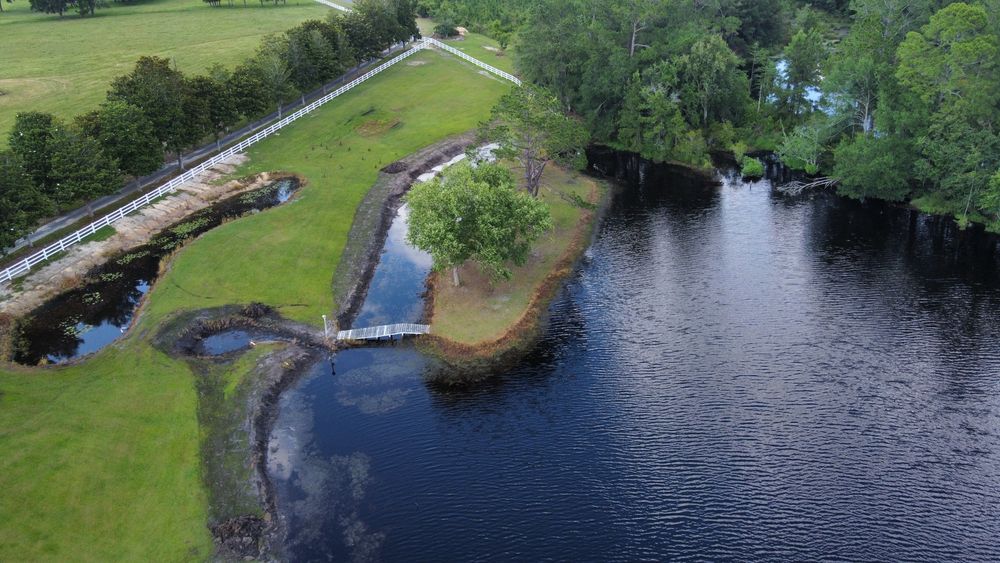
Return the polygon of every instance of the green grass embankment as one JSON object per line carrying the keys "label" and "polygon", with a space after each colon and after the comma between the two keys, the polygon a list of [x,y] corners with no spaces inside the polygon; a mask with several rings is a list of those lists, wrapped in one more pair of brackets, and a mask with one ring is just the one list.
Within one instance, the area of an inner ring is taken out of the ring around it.
{"label": "green grass embankment", "polygon": [[545,170],[539,197],[549,205],[554,223],[554,229],[543,236],[533,249],[528,262],[523,266],[513,268],[512,280],[494,283],[472,263],[460,268],[461,286],[453,287],[449,276],[433,277],[432,323],[435,340],[433,346],[440,354],[457,358],[496,356],[532,337],[540,317],[589,242],[597,207],[607,192],[606,186],[592,178],[550,165]]}
{"label": "green grass embankment", "polygon": [[149,341],[164,319],[175,312],[233,303],[263,302],[277,307],[284,316],[317,324],[332,309],[331,281],[357,206],[382,166],[444,138],[476,127],[510,85],[479,75],[471,65],[430,50],[416,55],[255,147],[242,174],[276,170],[295,171],[308,179],[296,202],[223,225],[184,247],[152,291],[138,322],[126,338],[78,365],[48,369],[0,368],[0,500],[0,561],[70,560],[205,560],[212,552],[206,492],[202,482],[199,451],[203,430],[197,425],[198,395],[189,366],[154,349]]}

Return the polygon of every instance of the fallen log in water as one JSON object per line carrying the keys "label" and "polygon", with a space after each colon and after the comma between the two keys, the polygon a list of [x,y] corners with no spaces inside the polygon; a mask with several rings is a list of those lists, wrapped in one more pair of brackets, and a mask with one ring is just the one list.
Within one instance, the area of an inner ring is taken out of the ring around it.
{"label": "fallen log in water", "polygon": [[804,182],[799,180],[795,180],[775,187],[780,192],[789,195],[799,195],[808,190],[833,187],[837,185],[840,180],[836,178],[826,177],[821,177]]}

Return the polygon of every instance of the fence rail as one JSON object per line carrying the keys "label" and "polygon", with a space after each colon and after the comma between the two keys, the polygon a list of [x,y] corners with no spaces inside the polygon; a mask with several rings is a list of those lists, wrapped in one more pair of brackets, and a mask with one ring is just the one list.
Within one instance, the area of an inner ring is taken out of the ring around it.
{"label": "fence rail", "polygon": [[522,86],[522,81],[515,76],[483,62],[469,55],[438,40],[431,38],[425,38],[423,41],[428,44],[433,45],[445,51],[455,55],[507,80],[512,82],[518,86]]}
{"label": "fence rail", "polygon": [[0,283],[6,283],[28,272],[35,266],[66,250],[102,228],[108,226],[165,195],[173,192],[205,171],[236,154],[243,153],[246,149],[350,90],[390,67],[427,47],[425,40],[417,43],[410,49],[356,78],[352,81],[265,128],[178,176],[141,197],[51,244],[0,272]]}
{"label": "fence rail", "polygon": [[356,340],[379,340],[383,338],[390,338],[401,337],[411,335],[418,335],[429,334],[431,327],[428,325],[405,323],[386,325],[338,331],[337,340],[347,341]]}
{"label": "fence rail", "polygon": [[417,42],[408,50],[358,77],[337,89],[281,119],[203,162],[139,198],[112,212],[5,269],[0,271],[0,284],[7,283],[28,272],[35,266],[70,248],[102,228],[112,224],[163,196],[173,192],[202,173],[236,154],[243,153],[246,149],[350,90],[417,52],[432,45],[457,56],[520,86],[521,82],[517,77],[478,60],[452,47],[432,38],[424,38]]}

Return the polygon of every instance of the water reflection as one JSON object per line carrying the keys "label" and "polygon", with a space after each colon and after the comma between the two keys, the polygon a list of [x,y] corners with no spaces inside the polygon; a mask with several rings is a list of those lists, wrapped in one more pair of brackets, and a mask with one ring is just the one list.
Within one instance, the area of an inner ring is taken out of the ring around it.
{"label": "water reflection", "polygon": [[142,299],[158,276],[162,260],[186,241],[216,227],[226,220],[272,207],[287,201],[299,186],[297,178],[279,179],[263,187],[225,200],[169,226],[151,239],[149,243],[118,254],[88,273],[86,285],[58,295],[33,311],[22,324],[23,346],[14,354],[17,362],[31,365],[41,362],[60,363],[98,351],[118,339],[127,331]]}
{"label": "water reflection", "polygon": [[[891,206],[847,201],[824,193],[790,199],[773,193],[766,182],[747,185],[731,175],[712,186],[653,168],[615,200],[583,267],[551,307],[552,323],[525,361],[481,386],[446,390],[425,386],[421,377],[429,362],[407,345],[351,350],[336,356],[336,374],[322,366],[285,397],[271,451],[281,510],[289,526],[288,551],[291,559],[410,560],[572,560],[703,559],[995,560],[1000,557],[1000,291],[995,238]],[[399,257],[400,286],[380,280],[368,295],[367,319],[413,314],[423,266],[391,249],[383,258],[387,272]]]}

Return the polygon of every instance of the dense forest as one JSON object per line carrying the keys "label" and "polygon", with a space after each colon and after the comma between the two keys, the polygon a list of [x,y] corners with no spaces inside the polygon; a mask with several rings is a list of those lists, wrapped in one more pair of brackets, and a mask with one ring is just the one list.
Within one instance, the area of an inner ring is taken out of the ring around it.
{"label": "dense forest", "polygon": [[1000,1],[963,3],[934,0],[837,0],[805,2],[779,0],[421,0],[423,13],[511,41],[518,70],[526,78],[553,91],[567,108],[585,120],[595,141],[657,160],[707,167],[711,150],[733,151],[741,160],[748,151],[775,150],[786,164],[814,176],[828,177],[847,197],[910,200],[927,211],[954,214],[961,222],[980,221],[1000,230]]}

